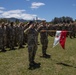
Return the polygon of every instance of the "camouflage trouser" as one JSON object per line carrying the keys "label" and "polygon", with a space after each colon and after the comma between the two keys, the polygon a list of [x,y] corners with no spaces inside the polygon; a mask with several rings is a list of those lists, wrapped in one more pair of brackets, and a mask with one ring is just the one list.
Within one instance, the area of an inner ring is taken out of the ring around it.
{"label": "camouflage trouser", "polygon": [[3,50],[5,45],[4,42],[4,38],[2,36],[0,39],[0,49]]}
{"label": "camouflage trouser", "polygon": [[9,44],[10,42],[10,49],[13,49],[14,47],[14,37],[10,37]]}
{"label": "camouflage trouser", "polygon": [[23,45],[23,36],[19,35],[18,45],[21,46]]}
{"label": "camouflage trouser", "polygon": [[75,38],[75,31],[73,31],[73,38]]}
{"label": "camouflage trouser", "polygon": [[27,43],[27,41],[28,39],[26,34],[24,34],[23,37],[23,44]]}
{"label": "camouflage trouser", "polygon": [[18,36],[15,35],[14,45],[17,46],[18,44]]}
{"label": "camouflage trouser", "polygon": [[45,55],[46,54],[46,50],[48,46],[48,39],[47,38],[43,39],[42,38],[40,39],[42,46],[42,54]]}
{"label": "camouflage trouser", "polygon": [[34,61],[36,52],[37,50],[37,45],[28,45],[28,49],[29,57],[29,62],[32,63]]}
{"label": "camouflage trouser", "polygon": [[69,36],[71,37],[69,38],[75,38],[75,31],[71,31],[73,32],[70,32]]}
{"label": "camouflage trouser", "polygon": [[8,47],[9,49],[10,45],[10,37],[8,35],[6,38],[6,47]]}

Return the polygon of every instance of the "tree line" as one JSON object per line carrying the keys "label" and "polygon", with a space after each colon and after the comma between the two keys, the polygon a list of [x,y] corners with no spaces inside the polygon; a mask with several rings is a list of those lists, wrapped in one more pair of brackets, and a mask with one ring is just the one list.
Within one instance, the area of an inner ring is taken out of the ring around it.
{"label": "tree line", "polygon": [[[53,24],[64,23],[68,23],[72,22],[72,24],[75,20],[76,23],[76,18],[74,21],[72,17],[65,16],[67,17],[63,16],[61,17],[56,17],[53,19],[51,20],[53,21],[48,22]],[[7,20],[7,18],[0,18],[0,23],[5,22],[6,24],[6,22],[10,23],[10,20]],[[20,21],[17,19],[16,18],[15,23],[18,23]]]}
{"label": "tree line", "polygon": [[64,23],[68,23],[72,22],[72,24],[75,20],[76,21],[75,19],[74,21],[72,17],[68,17],[67,15],[67,17],[63,16],[64,17],[56,17],[51,21],[53,24]]}

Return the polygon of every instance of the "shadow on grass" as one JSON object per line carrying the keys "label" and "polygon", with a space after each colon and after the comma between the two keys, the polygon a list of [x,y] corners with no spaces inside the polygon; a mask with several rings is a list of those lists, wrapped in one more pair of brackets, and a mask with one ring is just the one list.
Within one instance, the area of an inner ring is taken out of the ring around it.
{"label": "shadow on grass", "polygon": [[67,64],[62,62],[58,63],[55,64],[66,66],[68,67],[72,67],[76,68],[76,67],[75,67],[72,65]]}
{"label": "shadow on grass", "polygon": [[8,48],[4,50],[0,50],[0,54],[2,52],[6,53],[4,52],[10,51],[14,51],[18,49],[16,48],[11,48],[13,49]]}
{"label": "shadow on grass", "polygon": [[0,53],[3,52],[4,52],[5,54],[6,50],[2,51],[1,49],[0,52]]}
{"label": "shadow on grass", "polygon": [[71,67],[76,68],[76,66],[72,65],[62,62],[56,61],[58,60],[51,59],[55,64],[64,66],[69,67]]}

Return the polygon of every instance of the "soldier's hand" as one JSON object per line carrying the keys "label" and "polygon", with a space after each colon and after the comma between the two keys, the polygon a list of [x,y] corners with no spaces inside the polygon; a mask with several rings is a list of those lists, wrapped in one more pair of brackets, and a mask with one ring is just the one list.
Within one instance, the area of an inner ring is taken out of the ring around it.
{"label": "soldier's hand", "polygon": [[44,27],[43,26],[43,25],[39,25],[38,28]]}
{"label": "soldier's hand", "polygon": [[47,32],[47,30],[42,30],[39,32]]}
{"label": "soldier's hand", "polygon": [[33,26],[33,25],[32,23],[29,27],[30,30]]}

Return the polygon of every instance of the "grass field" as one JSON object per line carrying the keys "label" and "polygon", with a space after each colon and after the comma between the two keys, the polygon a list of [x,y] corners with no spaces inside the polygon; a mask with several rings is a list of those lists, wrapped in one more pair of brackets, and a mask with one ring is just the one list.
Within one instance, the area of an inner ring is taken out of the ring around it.
{"label": "grass field", "polygon": [[67,38],[66,41],[65,50],[62,49],[60,45],[55,46],[57,47],[52,48],[52,44],[53,44],[54,37],[50,37],[49,35],[49,42],[47,52],[49,54],[51,54],[51,58],[50,59],[40,58],[40,55],[42,55],[41,47],[41,43],[39,46],[38,44],[38,49],[36,55],[35,61],[38,62],[42,63],[41,64],[41,67],[37,69],[33,70],[28,70],[28,53],[26,45],[25,48],[21,49],[16,49],[15,51],[11,50],[13,51],[8,51],[4,53],[2,52],[0,52],[0,75],[76,75],[76,38],[74,39]]}

